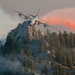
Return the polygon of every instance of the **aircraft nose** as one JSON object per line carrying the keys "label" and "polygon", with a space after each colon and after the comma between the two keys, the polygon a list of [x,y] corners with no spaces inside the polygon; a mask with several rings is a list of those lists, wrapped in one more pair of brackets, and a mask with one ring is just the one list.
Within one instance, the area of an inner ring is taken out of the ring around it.
{"label": "aircraft nose", "polygon": [[31,20],[30,21],[29,19],[28,24],[31,25]]}

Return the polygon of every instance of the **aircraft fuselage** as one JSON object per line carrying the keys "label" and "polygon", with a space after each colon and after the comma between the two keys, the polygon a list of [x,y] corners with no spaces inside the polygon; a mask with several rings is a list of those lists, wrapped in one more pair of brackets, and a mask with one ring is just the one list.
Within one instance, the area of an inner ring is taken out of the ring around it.
{"label": "aircraft fuselage", "polygon": [[38,18],[36,17],[32,19],[30,25],[35,25],[36,23],[37,20],[38,22]]}

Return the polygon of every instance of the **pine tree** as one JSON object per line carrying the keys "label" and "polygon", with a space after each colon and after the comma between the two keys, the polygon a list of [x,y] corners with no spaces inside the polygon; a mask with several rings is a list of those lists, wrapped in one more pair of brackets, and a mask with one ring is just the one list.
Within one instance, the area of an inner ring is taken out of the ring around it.
{"label": "pine tree", "polygon": [[72,56],[70,52],[68,52],[67,57],[67,64],[68,66],[72,71],[73,67]]}
{"label": "pine tree", "polygon": [[65,30],[63,34],[63,35],[65,42],[65,46],[69,47],[69,38],[70,40],[69,36]]}
{"label": "pine tree", "polygon": [[58,36],[60,45],[61,46],[65,44],[65,41],[62,33],[60,31]]}
{"label": "pine tree", "polygon": [[74,41],[73,38],[73,34],[74,33],[70,32],[70,39],[69,44],[70,42],[70,47],[73,47],[74,46],[73,41]]}
{"label": "pine tree", "polygon": [[74,66],[75,66],[75,49],[73,49],[72,58]]}

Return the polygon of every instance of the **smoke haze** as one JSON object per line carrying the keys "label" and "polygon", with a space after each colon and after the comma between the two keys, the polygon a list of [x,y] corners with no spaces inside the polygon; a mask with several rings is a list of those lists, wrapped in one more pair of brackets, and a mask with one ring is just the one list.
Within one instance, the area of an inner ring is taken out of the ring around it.
{"label": "smoke haze", "polygon": [[0,39],[5,39],[7,34],[8,34],[10,30],[16,27],[16,24],[17,26],[19,22],[20,22],[22,21],[18,18],[20,17],[14,16],[9,15],[7,12],[5,12],[0,6]]}

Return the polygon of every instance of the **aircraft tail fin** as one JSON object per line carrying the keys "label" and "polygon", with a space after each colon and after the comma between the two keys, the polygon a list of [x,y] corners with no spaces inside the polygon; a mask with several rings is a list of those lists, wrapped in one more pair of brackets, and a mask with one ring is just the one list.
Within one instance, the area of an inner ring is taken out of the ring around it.
{"label": "aircraft tail fin", "polygon": [[37,16],[38,16],[40,9],[39,9],[36,15]]}

